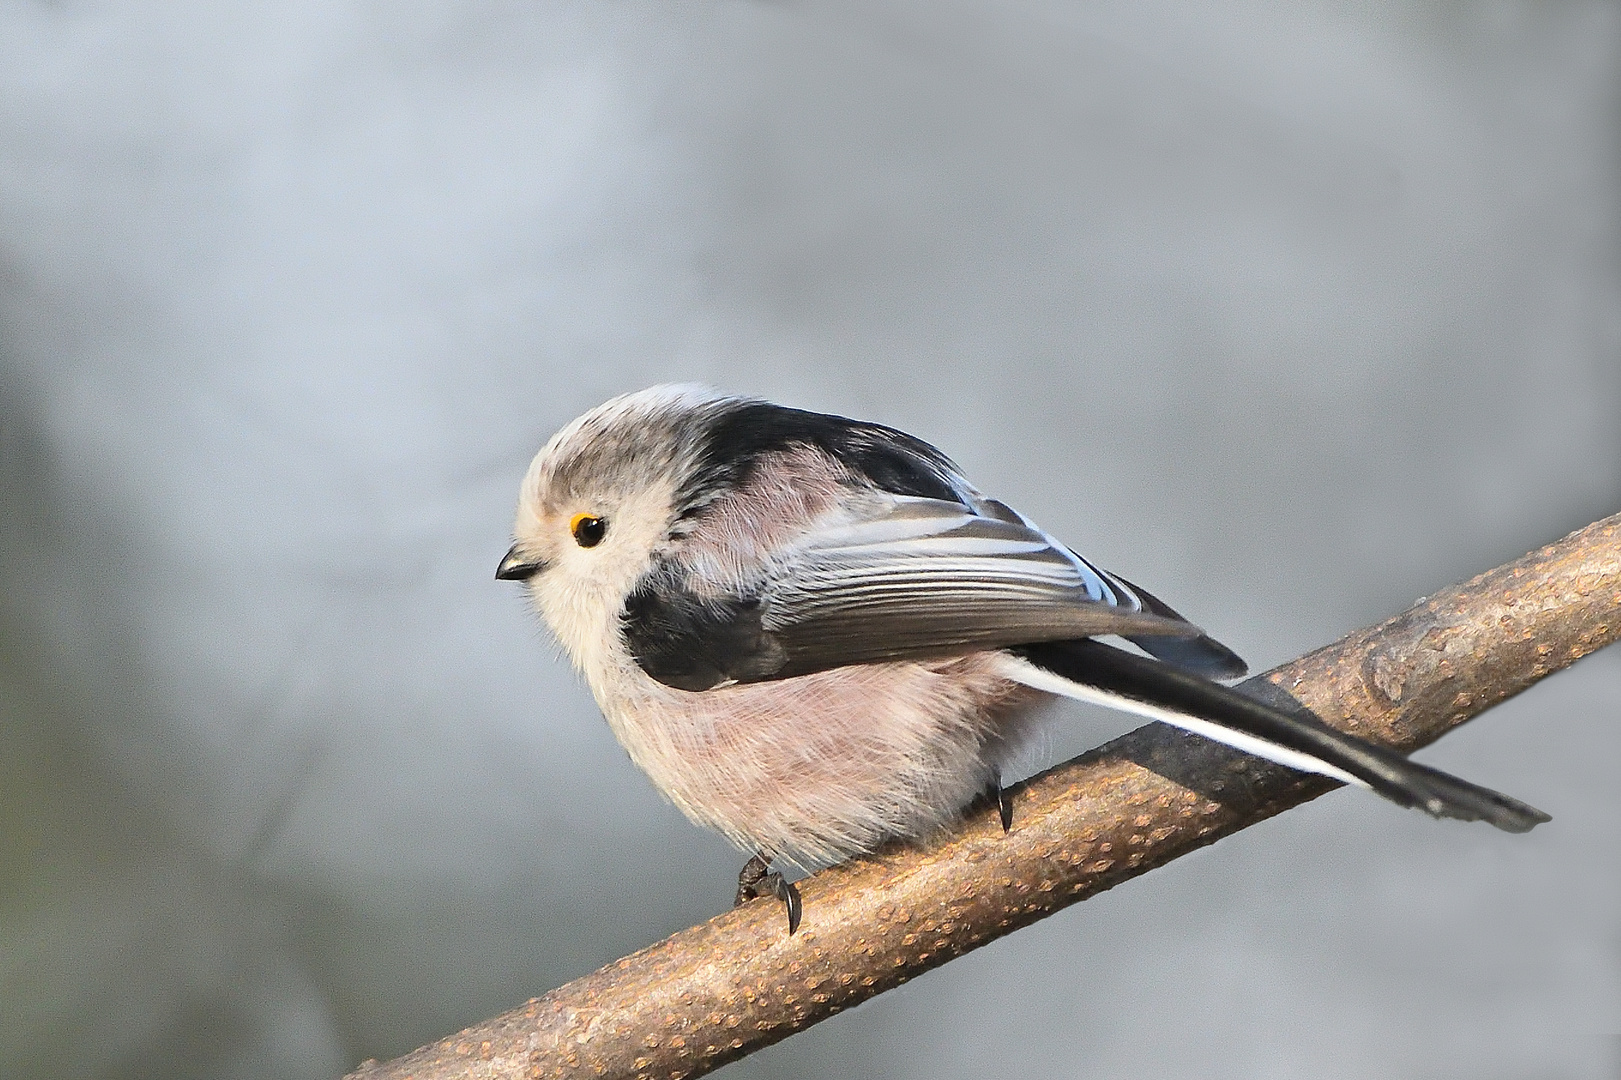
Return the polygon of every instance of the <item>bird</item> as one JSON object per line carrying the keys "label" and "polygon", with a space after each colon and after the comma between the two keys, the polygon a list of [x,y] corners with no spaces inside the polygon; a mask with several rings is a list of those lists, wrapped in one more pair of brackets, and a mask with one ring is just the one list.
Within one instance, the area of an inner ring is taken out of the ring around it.
{"label": "bird", "polygon": [[919,842],[948,829],[975,803],[989,797],[1010,829],[1013,809],[1001,776],[1044,723],[1045,707],[1059,697],[1096,702],[1158,719],[1283,765],[1370,789],[1402,805],[1521,833],[1550,818],[1534,808],[1331,728],[1306,709],[1284,711],[1225,685],[1247,673],[1244,660],[1148,591],[1087,561],[1019,512],[978,490],[940,449],[892,427],[677,383],[624,394],[590,410],[560,429],[535,456],[521,484],[511,547],[499,562],[496,579],[519,582],[588,686],[619,743],[660,792],[695,823],[718,831],[751,856],[739,876],[736,903],[773,895],[786,907],[790,935],[802,921],[802,899],[782,868],[829,866],[897,839]]}

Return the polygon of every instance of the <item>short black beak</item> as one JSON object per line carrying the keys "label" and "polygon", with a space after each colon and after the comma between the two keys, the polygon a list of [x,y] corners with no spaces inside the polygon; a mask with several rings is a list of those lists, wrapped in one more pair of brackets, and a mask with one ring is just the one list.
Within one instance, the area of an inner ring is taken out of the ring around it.
{"label": "short black beak", "polygon": [[522,555],[515,544],[502,559],[495,574],[496,580],[521,581],[529,579],[544,569],[544,562],[536,560],[531,560]]}

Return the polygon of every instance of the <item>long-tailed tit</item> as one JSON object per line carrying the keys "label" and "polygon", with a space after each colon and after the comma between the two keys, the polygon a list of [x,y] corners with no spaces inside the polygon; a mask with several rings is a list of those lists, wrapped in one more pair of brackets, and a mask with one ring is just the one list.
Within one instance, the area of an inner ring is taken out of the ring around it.
{"label": "long-tailed tit", "polygon": [[[512,545],[495,576],[527,583],[534,602],[587,682],[615,734],[633,760],[686,815],[755,854],[740,876],[738,901],[771,892],[787,903],[791,933],[800,918],[798,891],[768,866],[774,858],[808,867],[870,851],[887,839],[924,837],[954,822],[968,805],[989,792],[1011,821],[1000,772],[1034,728],[1039,707],[1056,695],[1104,703],[1163,720],[1285,765],[1367,787],[1403,805],[1521,832],[1549,818],[1526,805],[1328,728],[1314,717],[1281,712],[1215,682],[1245,674],[1243,661],[1148,592],[1087,562],[1013,509],[978,492],[934,446],[889,427],[668,385],[616,398],[571,422],[536,456],[522,484]],[[1148,656],[1102,644],[1099,636],[1124,637]]]}

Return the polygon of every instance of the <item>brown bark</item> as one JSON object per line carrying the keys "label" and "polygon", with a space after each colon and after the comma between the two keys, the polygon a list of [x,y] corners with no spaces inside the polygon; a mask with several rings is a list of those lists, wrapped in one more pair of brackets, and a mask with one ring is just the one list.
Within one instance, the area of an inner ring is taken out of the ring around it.
{"label": "brown bark", "polygon": [[[798,934],[787,936],[780,902],[764,899],[718,916],[459,1034],[386,1064],[363,1064],[355,1080],[552,1077],[691,1077],[748,1054],[1014,930],[1337,786],[1334,782],[1278,767],[1152,723],[1016,788],[1014,830],[1004,837],[992,807],[973,816],[958,833],[926,849],[901,847],[824,871],[801,883],[806,914]],[[1250,693],[1290,693],[1334,726],[1405,751],[1419,747],[1621,635],[1621,515],[1615,515],[1516,561],[1421,601],[1408,611],[1250,680]]]}

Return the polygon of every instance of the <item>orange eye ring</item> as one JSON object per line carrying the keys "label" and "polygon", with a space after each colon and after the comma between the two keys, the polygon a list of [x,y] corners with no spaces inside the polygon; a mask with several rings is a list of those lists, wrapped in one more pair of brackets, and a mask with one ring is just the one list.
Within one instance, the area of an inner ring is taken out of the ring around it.
{"label": "orange eye ring", "polygon": [[577,513],[571,519],[569,529],[578,545],[585,548],[593,547],[600,543],[605,536],[607,525],[605,519],[586,513]]}

